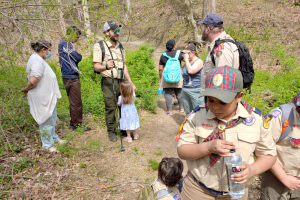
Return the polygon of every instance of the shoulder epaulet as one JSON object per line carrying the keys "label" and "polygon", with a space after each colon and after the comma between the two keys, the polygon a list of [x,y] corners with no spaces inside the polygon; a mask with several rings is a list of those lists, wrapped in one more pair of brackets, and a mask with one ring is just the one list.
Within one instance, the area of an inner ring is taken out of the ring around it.
{"label": "shoulder epaulet", "polygon": [[262,113],[259,109],[255,107],[254,110],[254,112],[260,116],[262,115]]}

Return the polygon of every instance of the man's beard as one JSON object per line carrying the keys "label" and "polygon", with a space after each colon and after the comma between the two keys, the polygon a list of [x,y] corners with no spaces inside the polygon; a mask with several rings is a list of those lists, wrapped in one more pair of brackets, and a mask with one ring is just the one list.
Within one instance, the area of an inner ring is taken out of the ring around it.
{"label": "man's beard", "polygon": [[206,31],[204,29],[202,32],[202,36],[201,37],[202,41],[208,41],[208,34],[204,32]]}
{"label": "man's beard", "polygon": [[109,32],[109,36],[110,40],[114,41],[112,42],[117,42],[118,40],[118,38],[117,40],[113,34],[112,36]]}
{"label": "man's beard", "polygon": [[202,41],[208,41],[208,34],[205,33],[205,29],[202,33]]}

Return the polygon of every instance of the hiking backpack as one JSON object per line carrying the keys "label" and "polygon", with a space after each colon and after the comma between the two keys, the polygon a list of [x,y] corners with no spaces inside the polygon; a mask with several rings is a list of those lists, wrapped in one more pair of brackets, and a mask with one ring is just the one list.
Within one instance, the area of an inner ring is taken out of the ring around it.
{"label": "hiking backpack", "polygon": [[163,73],[163,77],[166,82],[171,83],[176,83],[180,81],[181,76],[180,63],[178,59],[181,51],[179,50],[178,49],[174,58],[170,58],[166,53],[165,51],[162,55],[168,58],[168,60],[165,65]]}
{"label": "hiking backpack", "polygon": [[[279,107],[282,112],[282,120],[281,118],[282,124],[282,132],[280,137],[277,143],[281,141],[286,138],[291,131],[292,131],[294,122],[294,113],[292,105],[289,103],[287,104],[279,105]],[[270,119],[274,117],[273,116],[272,114],[268,114],[264,116],[265,122],[269,116]]]}
{"label": "hiking backpack", "polygon": [[[99,43],[102,54],[102,63],[104,61],[105,53],[104,41],[102,40],[97,43]],[[120,41],[119,43],[119,47],[123,58],[123,52],[122,54],[123,47]],[[99,74],[100,74],[100,72],[96,72],[94,69],[94,73]]]}
{"label": "hiking backpack", "polygon": [[214,50],[221,44],[225,42],[230,42],[236,45],[238,49],[239,55],[239,70],[241,71],[243,78],[243,88],[247,88],[249,91],[249,95],[251,92],[251,86],[253,82],[254,76],[254,71],[252,59],[250,55],[250,53],[248,49],[242,42],[236,41],[229,39],[224,39],[220,40],[220,39],[215,41],[215,44],[211,52],[210,53],[213,64],[215,65]]}

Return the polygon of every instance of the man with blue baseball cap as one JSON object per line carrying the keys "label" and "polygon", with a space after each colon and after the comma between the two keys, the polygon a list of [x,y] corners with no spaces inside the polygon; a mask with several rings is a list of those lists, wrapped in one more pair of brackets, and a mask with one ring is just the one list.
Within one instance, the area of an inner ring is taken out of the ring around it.
{"label": "man with blue baseball cap", "polygon": [[[222,43],[215,49],[213,53],[214,59],[214,64],[210,55],[217,40],[228,39],[233,40],[233,38],[227,34],[224,30],[223,23],[224,23],[222,17],[216,14],[208,14],[203,21],[199,21],[198,24],[201,25],[202,31],[202,40],[211,43],[208,47],[208,52],[203,68],[201,76],[201,80],[205,80],[209,71],[215,68],[222,66],[229,66],[238,69],[239,67],[239,56],[238,49],[236,45],[230,42]],[[201,89],[203,93],[205,86],[205,81],[201,81]]]}

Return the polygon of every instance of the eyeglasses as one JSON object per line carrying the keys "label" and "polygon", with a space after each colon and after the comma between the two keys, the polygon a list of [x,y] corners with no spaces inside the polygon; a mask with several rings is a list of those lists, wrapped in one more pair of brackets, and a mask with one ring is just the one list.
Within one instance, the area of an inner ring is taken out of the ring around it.
{"label": "eyeglasses", "polygon": [[120,29],[116,30],[115,29],[114,34],[116,34],[120,32]]}

